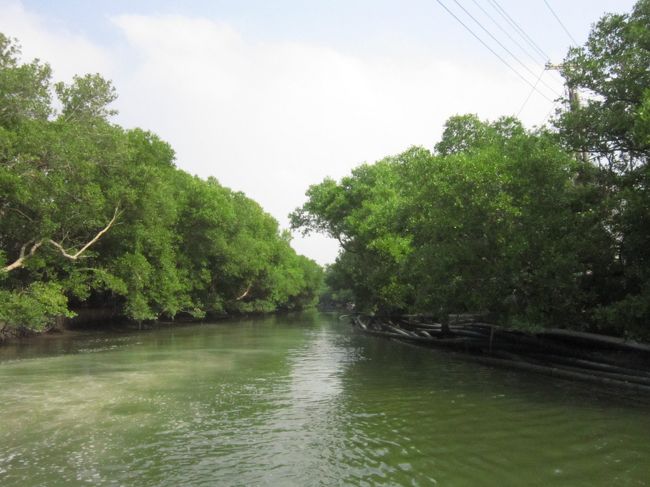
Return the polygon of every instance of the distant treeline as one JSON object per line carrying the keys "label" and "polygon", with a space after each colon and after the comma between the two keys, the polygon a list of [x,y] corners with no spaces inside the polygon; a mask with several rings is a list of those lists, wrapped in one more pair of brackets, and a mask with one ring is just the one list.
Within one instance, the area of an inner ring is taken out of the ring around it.
{"label": "distant treeline", "polygon": [[301,308],[315,303],[322,280],[322,270],[316,263],[293,252],[288,233],[279,231],[278,223],[250,198],[221,186],[216,179],[202,180],[174,167],[174,151],[154,134],[138,129],[128,130],[107,121],[113,113],[109,107],[116,95],[112,85],[98,75],[75,77],[71,84],[52,83],[50,66],[37,60],[22,64],[17,42],[0,33],[0,328],[15,327],[42,329],[61,316],[71,316],[76,308],[111,308],[115,313],[138,321],[181,315],[199,317],[236,312],[257,312]]}
{"label": "distant treeline", "polygon": [[[486,312],[513,327],[566,327],[650,338],[650,44],[650,0],[640,0],[630,14],[607,15],[595,25],[585,46],[570,49],[561,69],[570,93],[550,127],[527,131],[516,118],[505,117],[491,123],[470,115],[451,117],[433,152],[418,146],[370,165],[362,165],[339,182],[329,179],[308,189],[308,201],[292,214],[293,227],[327,234],[339,240],[344,251],[327,271],[327,302],[353,302],[359,311],[382,313],[431,312],[444,319],[449,313]],[[586,96],[577,104],[575,92]]]}

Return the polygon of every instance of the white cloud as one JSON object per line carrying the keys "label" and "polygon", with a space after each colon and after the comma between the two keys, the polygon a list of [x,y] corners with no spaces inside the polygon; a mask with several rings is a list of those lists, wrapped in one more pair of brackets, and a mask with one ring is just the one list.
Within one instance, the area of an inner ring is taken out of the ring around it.
{"label": "white cloud", "polygon": [[[357,164],[398,152],[413,144],[432,146],[446,118],[455,113],[476,112],[487,118],[517,111],[529,89],[517,79],[497,69],[477,71],[475,67],[440,60],[405,58],[401,59],[374,58],[362,59],[324,47],[287,42],[263,43],[247,41],[226,25],[201,19],[169,17],[122,16],[113,20],[144,61],[122,88],[122,114],[129,123],[152,127],[173,143],[178,151],[180,166],[204,176],[215,175],[226,185],[245,191],[284,223],[286,214],[303,201],[303,195],[308,185],[319,181],[326,175],[341,177]],[[322,261],[333,258],[334,243],[324,250],[322,241],[310,243],[298,239],[295,246]],[[540,123],[550,106],[546,101],[533,100],[527,112],[533,123]]]}
{"label": "white cloud", "polygon": [[0,31],[9,36],[17,38],[22,46],[23,59],[29,59],[38,58],[51,64],[54,70],[54,76],[59,80],[70,80],[75,74],[94,73],[109,73],[114,72],[116,66],[109,51],[93,43],[82,36],[69,31],[61,26],[26,10],[19,1],[0,1]]}
{"label": "white cloud", "polygon": [[[461,60],[435,60],[406,54],[400,58],[379,56],[363,58],[322,46],[293,42],[252,42],[226,24],[210,20],[175,16],[146,16],[124,15],[111,19],[128,44],[130,56],[112,54],[82,38],[53,28],[46,22],[15,4],[10,14],[19,18],[21,27],[10,33],[21,38],[30,56],[36,51],[63,73],[95,63],[109,78],[115,79],[120,96],[118,122],[128,126],[140,126],[156,132],[176,149],[180,168],[205,177],[213,174],[224,184],[255,198],[286,227],[286,214],[303,202],[306,188],[326,176],[341,177],[356,165],[404,150],[414,144],[430,147],[438,139],[443,122],[454,113],[472,112],[488,119],[518,111],[530,88],[489,59],[484,66],[464,66]],[[295,240],[296,249],[322,262],[333,260],[337,245],[323,239]],[[529,123],[541,123],[552,106],[536,95],[522,114]]]}

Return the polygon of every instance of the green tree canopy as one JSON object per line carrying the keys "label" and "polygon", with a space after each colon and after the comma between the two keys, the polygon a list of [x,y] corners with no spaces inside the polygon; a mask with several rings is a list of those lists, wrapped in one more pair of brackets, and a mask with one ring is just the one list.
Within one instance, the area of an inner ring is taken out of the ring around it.
{"label": "green tree canopy", "polygon": [[[126,130],[110,122],[116,93],[111,83],[96,74],[75,77],[71,83],[51,83],[49,67],[37,61],[27,64],[21,63],[16,42],[0,34],[0,326],[48,327],[57,316],[67,316],[84,307],[112,309],[116,314],[137,320],[173,317],[180,313],[200,317],[209,314],[295,309],[314,304],[323,273],[315,262],[297,255],[275,220],[250,198],[221,186],[216,179],[201,180],[175,168],[173,148],[152,133],[139,129]],[[59,110],[55,110],[52,94],[56,95]]]}

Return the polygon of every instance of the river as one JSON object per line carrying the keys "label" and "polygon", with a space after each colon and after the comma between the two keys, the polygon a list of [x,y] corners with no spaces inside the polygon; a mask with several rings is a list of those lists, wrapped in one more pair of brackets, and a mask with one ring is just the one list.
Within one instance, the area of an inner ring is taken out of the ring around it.
{"label": "river", "polygon": [[357,333],[334,315],[314,313],[127,332],[73,332],[0,347],[0,483],[3,487],[91,485],[122,486],[374,486],[378,485],[503,486],[650,486],[650,398],[471,363],[447,352],[421,349]]}

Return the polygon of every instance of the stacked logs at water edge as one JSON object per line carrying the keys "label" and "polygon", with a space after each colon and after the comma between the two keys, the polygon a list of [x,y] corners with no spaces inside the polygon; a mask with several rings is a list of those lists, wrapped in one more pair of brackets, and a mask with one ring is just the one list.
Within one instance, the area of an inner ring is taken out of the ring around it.
{"label": "stacked logs at water edge", "polygon": [[396,317],[380,317],[364,315],[354,315],[351,320],[354,326],[365,333],[423,346],[446,348],[467,353],[468,357],[485,364],[503,366],[540,373],[562,378],[595,382],[607,385],[622,386],[650,393],[650,346],[623,339],[589,333],[558,329],[552,329],[531,333],[508,329],[482,321],[480,316],[468,315],[451,316],[448,324],[435,323],[433,317],[411,315]]}

